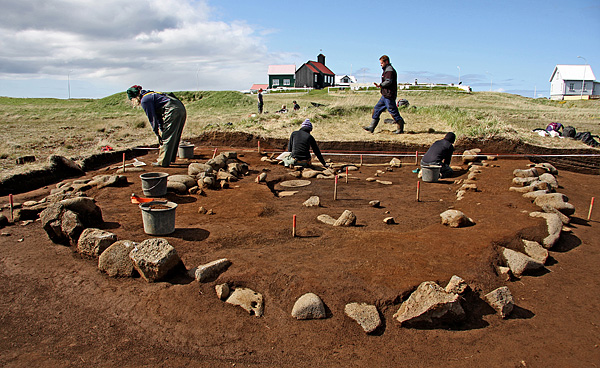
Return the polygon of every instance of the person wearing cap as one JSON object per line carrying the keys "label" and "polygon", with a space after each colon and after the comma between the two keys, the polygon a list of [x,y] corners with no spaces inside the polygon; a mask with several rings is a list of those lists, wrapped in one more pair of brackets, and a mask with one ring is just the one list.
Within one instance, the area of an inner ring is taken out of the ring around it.
{"label": "person wearing cap", "polygon": [[374,83],[377,88],[380,88],[381,98],[374,107],[371,125],[363,127],[368,132],[373,133],[379,122],[381,114],[387,109],[396,124],[398,129],[393,133],[400,134],[404,133],[404,127],[405,123],[403,119],[400,115],[396,104],[397,92],[397,74],[394,68],[393,68],[387,55],[380,56],[380,64],[383,70],[380,84]]}
{"label": "person wearing cap", "polygon": [[263,96],[262,94],[263,90],[261,87],[258,91],[258,113],[261,114],[262,114],[263,110],[263,105],[264,107],[263,100]]}
{"label": "person wearing cap", "polygon": [[431,165],[441,166],[440,172],[442,179],[453,175],[453,170],[449,167],[454,149],[453,142],[454,144],[456,137],[453,132],[448,132],[444,138],[433,143],[421,160],[421,167],[426,166],[433,166]]}
{"label": "person wearing cap", "polygon": [[284,160],[285,167],[294,165],[308,167],[311,165],[311,159],[310,148],[324,167],[328,167],[313,136],[310,134],[313,128],[309,119],[306,119],[301,125],[299,130],[292,132],[288,144],[287,151],[292,153]]}
{"label": "person wearing cap", "polygon": [[296,103],[298,102],[294,100],[293,103],[293,110],[296,111],[300,110],[300,107],[298,103]]}
{"label": "person wearing cap", "polygon": [[176,160],[179,144],[186,119],[186,109],[182,102],[175,97],[168,94],[146,90],[143,90],[141,86],[135,85],[127,90],[127,95],[134,105],[141,105],[145,112],[149,120],[151,126],[158,139],[160,147],[158,161],[152,164],[156,166],[168,167]]}

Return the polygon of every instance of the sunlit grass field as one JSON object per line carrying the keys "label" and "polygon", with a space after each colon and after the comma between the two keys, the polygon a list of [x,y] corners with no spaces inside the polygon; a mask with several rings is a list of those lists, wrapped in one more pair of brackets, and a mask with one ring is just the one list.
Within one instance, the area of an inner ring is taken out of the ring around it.
{"label": "sunlit grass field", "polygon": [[[468,93],[460,91],[399,91],[399,98],[408,99],[410,106],[399,111],[406,121],[406,135],[390,134],[397,127],[382,120],[391,117],[385,112],[375,134],[366,133],[361,127],[370,124],[372,109],[380,96],[377,91],[364,92],[319,90],[308,93],[276,93],[264,95],[264,114],[257,115],[257,96],[231,91],[184,91],[175,93],[185,104],[188,114],[183,139],[196,137],[207,131],[230,131],[250,133],[263,137],[286,138],[308,117],[314,125],[313,135],[319,141],[397,141],[409,144],[429,144],[438,139],[447,131],[454,131],[459,136],[488,138],[492,136],[508,138],[547,147],[588,147],[577,141],[539,136],[530,131],[535,128],[544,128],[552,121],[576,127],[578,131],[589,131],[593,134],[600,134],[600,101],[553,101],[545,99],[533,99],[511,94],[487,92]],[[0,149],[0,166],[4,175],[27,169],[33,165],[15,166],[15,159],[20,156],[35,155],[39,163],[52,153],[74,158],[100,152],[102,146],[110,146],[116,150],[156,143],[156,139],[150,128],[143,110],[131,106],[123,92],[100,99],[23,99],[0,97],[0,138],[3,143]],[[283,114],[274,113],[286,104],[290,112]],[[291,111],[293,99],[302,107],[299,111]]]}

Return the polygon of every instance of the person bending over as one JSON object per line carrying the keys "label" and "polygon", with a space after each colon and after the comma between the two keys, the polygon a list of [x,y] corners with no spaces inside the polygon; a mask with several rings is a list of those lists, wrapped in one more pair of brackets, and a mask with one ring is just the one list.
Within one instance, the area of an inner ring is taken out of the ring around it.
{"label": "person bending over", "polygon": [[309,119],[306,119],[301,125],[299,130],[292,132],[288,144],[287,151],[292,153],[283,161],[286,167],[295,165],[299,166],[308,167],[311,165],[311,159],[310,148],[324,167],[328,167],[313,136],[310,134],[313,128]]}
{"label": "person bending over", "polygon": [[454,144],[456,137],[453,132],[448,132],[444,138],[433,143],[421,160],[421,167],[434,165],[441,166],[440,173],[442,178],[446,178],[452,175],[454,171],[449,167],[454,149],[453,142]]}

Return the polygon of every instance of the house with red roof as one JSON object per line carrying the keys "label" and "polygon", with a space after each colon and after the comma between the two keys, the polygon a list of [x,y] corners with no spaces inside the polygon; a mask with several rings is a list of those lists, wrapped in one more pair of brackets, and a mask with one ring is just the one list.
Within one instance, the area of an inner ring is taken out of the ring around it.
{"label": "house with red roof", "polygon": [[295,86],[300,88],[302,87],[318,89],[321,89],[335,85],[335,75],[325,64],[325,57],[323,54],[319,54],[316,61],[309,61],[302,65],[295,73],[296,81]]}

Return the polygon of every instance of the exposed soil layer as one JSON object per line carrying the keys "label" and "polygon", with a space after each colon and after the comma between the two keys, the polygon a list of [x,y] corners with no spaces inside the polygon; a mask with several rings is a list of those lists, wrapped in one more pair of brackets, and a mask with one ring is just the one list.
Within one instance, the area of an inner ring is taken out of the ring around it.
{"label": "exposed soil layer", "polygon": [[[600,292],[598,221],[585,221],[591,196],[600,197],[599,177],[564,171],[558,177],[562,192],[576,208],[570,232],[564,232],[544,272],[513,282],[505,282],[493,271],[497,258],[495,246],[518,247],[520,237],[540,241],[545,235],[545,221],[527,215],[538,208],[517,193],[509,192],[514,168],[525,168],[529,161],[521,159],[491,161],[494,167],[482,168],[477,181],[480,192],[468,192],[464,199],[456,202],[454,179],[466,179],[466,171],[437,183],[421,183],[421,201],[417,203],[414,159],[404,159],[403,166],[381,174],[380,179],[393,182],[392,186],[367,181],[388,159],[372,158],[338,185],[338,200],[333,200],[333,180],[315,179],[292,196],[279,198],[280,181],[293,179],[284,167],[261,162],[255,150],[236,149],[241,160],[249,164],[252,174],[222,190],[207,190],[205,196],[167,194],[165,198],[178,204],[175,233],[163,237],[175,247],[187,269],[221,258],[229,258],[233,264],[215,280],[200,285],[179,269],[164,281],[150,284],[139,278],[113,279],[97,270],[97,260],[81,257],[71,248],[51,243],[38,222],[4,228],[0,243],[0,365],[8,367],[37,366],[326,366],[501,366],[592,366],[600,361]],[[443,287],[454,273],[465,279],[476,291],[465,304],[469,316],[463,324],[450,329],[414,329],[400,327],[392,317],[406,297],[423,281],[438,281]],[[151,236],[144,234],[140,208],[130,202],[131,193],[142,195],[140,173],[126,173],[130,185],[89,191],[102,209],[105,228],[120,238],[139,242]],[[215,295],[214,285],[226,282],[262,293],[265,301],[264,317],[254,317],[238,307],[223,303]],[[343,314],[345,303],[364,302],[377,305],[385,324],[373,335],[366,335],[358,325]],[[295,300],[308,291],[319,295],[327,306],[329,319],[297,322],[290,314]],[[478,297],[504,284],[510,288],[517,306],[510,319],[502,320]],[[204,162],[213,155],[210,140],[196,147],[194,159],[180,161],[159,171],[175,174],[187,173],[188,162]],[[441,226],[439,214],[449,208],[459,209],[477,223],[472,227],[453,229]],[[349,228],[332,227],[315,220],[320,213],[338,217],[347,208],[357,215],[357,226]],[[47,196],[51,186],[15,196],[17,203]],[[321,197],[321,208],[307,208],[301,205],[312,194]],[[267,184],[256,184],[253,179],[264,169],[268,170]],[[137,158],[147,163],[156,160],[156,151]],[[297,215],[297,237],[291,237],[292,215]],[[388,226],[382,220],[392,215],[398,224]],[[214,211],[213,215],[197,213],[200,206]],[[381,208],[370,207],[369,200],[381,200]],[[101,170],[87,173],[87,177],[112,171]]]}

